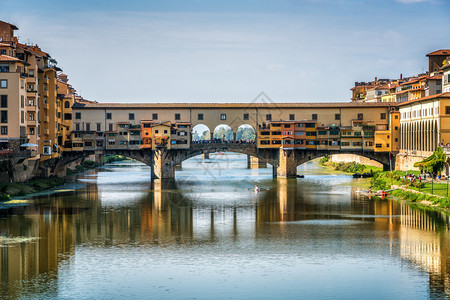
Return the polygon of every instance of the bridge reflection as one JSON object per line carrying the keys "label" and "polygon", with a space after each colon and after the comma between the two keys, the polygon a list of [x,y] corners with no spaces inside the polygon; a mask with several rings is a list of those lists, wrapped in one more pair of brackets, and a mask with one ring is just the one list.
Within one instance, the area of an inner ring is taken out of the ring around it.
{"label": "bridge reflection", "polygon": [[[9,236],[12,240],[0,240],[0,278],[2,294],[10,298],[20,298],[23,293],[37,287],[24,283],[44,274],[53,274],[52,278],[57,278],[59,266],[69,259],[76,256],[76,247],[112,247],[126,245],[183,245],[192,246],[204,243],[208,244],[243,241],[247,243],[258,243],[268,238],[301,244],[306,239],[319,239],[307,226],[324,226],[324,232],[330,232],[343,241],[360,237],[340,222],[362,222],[371,229],[372,238],[381,242],[373,244],[381,251],[387,251],[429,274],[430,295],[449,295],[450,284],[449,257],[447,252],[449,248],[448,217],[442,213],[423,211],[411,206],[388,201],[375,201],[358,198],[357,194],[353,193],[351,203],[329,195],[308,197],[314,191],[299,187],[299,183],[294,180],[275,180],[268,192],[254,195],[254,202],[245,206],[233,205],[229,206],[197,203],[184,195],[182,190],[177,189],[176,182],[154,181],[147,191],[133,194],[134,202],[111,202],[111,195],[96,184],[89,184],[82,190],[54,195],[30,205],[16,208],[10,211],[8,218],[0,218],[0,231],[2,236]],[[289,230],[288,226],[296,225],[307,224],[298,232]],[[36,239],[21,241],[12,237],[33,237]],[[386,250],[384,241],[387,237],[390,248]]]}

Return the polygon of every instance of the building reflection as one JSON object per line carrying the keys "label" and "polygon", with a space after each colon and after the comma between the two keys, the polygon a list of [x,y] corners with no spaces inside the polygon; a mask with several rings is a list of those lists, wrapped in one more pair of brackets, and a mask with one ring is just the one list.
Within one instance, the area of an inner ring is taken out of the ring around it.
{"label": "building reflection", "polygon": [[449,231],[449,216],[442,212],[419,209],[403,203],[401,205],[401,227],[399,232],[400,246],[400,253],[401,257],[420,269],[429,274],[429,282],[430,298],[435,298],[450,297],[450,254],[448,250],[450,246]]}
{"label": "building reflection", "polygon": [[[181,192],[175,185],[155,180],[151,185],[129,194],[131,201],[123,201],[126,194],[115,195],[95,183],[87,183],[85,188],[70,193],[64,192],[36,200],[36,204],[14,208],[6,218],[0,218],[0,236],[35,238],[31,240],[0,246],[0,272],[1,292],[9,298],[19,298],[33,287],[24,284],[43,274],[57,275],[61,262],[75,255],[76,246],[110,247],[128,245],[161,245],[182,244],[188,246],[201,243],[234,242],[244,241],[248,243],[256,242],[261,237],[282,238],[298,238],[287,234],[289,222],[343,218],[362,220],[371,224],[376,239],[385,239],[388,233],[391,256],[396,255],[429,273],[430,295],[449,295],[448,249],[449,245],[448,227],[449,221],[445,214],[427,212],[408,205],[390,201],[362,198],[353,189],[351,198],[339,196],[338,189],[322,196],[318,192],[311,198],[312,191],[305,190],[299,180],[275,180],[272,187],[266,192],[253,195],[254,204],[245,206],[235,205],[200,205]],[[345,239],[345,231],[337,238]]]}

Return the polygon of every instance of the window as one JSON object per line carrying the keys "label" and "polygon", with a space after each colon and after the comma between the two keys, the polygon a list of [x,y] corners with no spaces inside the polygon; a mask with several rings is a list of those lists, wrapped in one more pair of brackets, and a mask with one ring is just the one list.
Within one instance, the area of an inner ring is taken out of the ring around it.
{"label": "window", "polygon": [[159,132],[159,130],[155,130],[155,133],[158,134]]}
{"label": "window", "polygon": [[35,128],[31,127],[29,130],[29,134],[31,135],[35,135]]}
{"label": "window", "polygon": [[395,138],[395,142],[398,142],[398,138]]}
{"label": "window", "polygon": [[398,119],[398,115],[394,115],[396,116],[393,118]]}
{"label": "window", "polygon": [[28,106],[35,106],[34,101],[34,99],[28,99]]}
{"label": "window", "polygon": [[270,144],[270,140],[261,140],[260,143],[262,145],[269,145]]}
{"label": "window", "polygon": [[91,130],[90,126],[91,124],[90,123],[86,123],[86,131],[90,131]]}
{"label": "window", "polygon": [[295,120],[295,114],[289,114],[289,120]]}
{"label": "window", "polygon": [[6,126],[1,126],[1,135],[7,135],[8,133],[8,127]]}
{"label": "window", "polygon": [[385,120],[386,118],[386,113],[380,113],[380,118],[381,120]]}
{"label": "window", "polygon": [[247,113],[246,112],[243,116],[243,120],[249,120],[249,114]]}
{"label": "window", "polygon": [[101,131],[101,123],[96,123],[97,131]]}
{"label": "window", "polygon": [[129,120],[134,120],[135,118],[135,114],[133,113],[129,113]]}
{"label": "window", "polygon": [[6,49],[0,49],[0,55],[6,55]]}
{"label": "window", "polygon": [[450,114],[450,106],[445,106],[445,110],[446,114]]}
{"label": "window", "polygon": [[394,129],[397,130],[398,130],[398,126],[395,126]]}
{"label": "window", "polygon": [[106,113],[106,119],[112,119],[112,113]]}
{"label": "window", "polygon": [[7,88],[8,86],[7,80],[6,79],[2,79],[1,81],[0,79],[0,88]]}
{"label": "window", "polygon": [[376,144],[375,147],[378,148],[382,148],[382,144]]}
{"label": "window", "polygon": [[24,108],[25,104],[24,96],[22,94],[21,96],[21,108]]}
{"label": "window", "polygon": [[1,73],[8,72],[9,72],[9,64],[0,64],[0,71]]}
{"label": "window", "polygon": [[29,72],[28,76],[30,77],[34,77],[34,70],[29,70]]}
{"label": "window", "polygon": [[76,123],[75,125],[75,129],[76,131],[80,131],[80,123]]}
{"label": "window", "polygon": [[154,120],[158,120],[158,114],[157,113],[153,113],[152,115],[152,119]]}
{"label": "window", "polygon": [[179,113],[175,113],[175,120],[180,120],[181,118]]}
{"label": "window", "polygon": [[226,114],[221,114],[220,116],[220,120],[226,120]]}
{"label": "window", "polygon": [[34,113],[29,113],[28,121],[29,120],[30,121],[34,121]]}
{"label": "window", "polygon": [[72,120],[72,114],[70,113],[65,113],[64,115],[64,119],[67,120]]}
{"label": "window", "polygon": [[7,103],[7,95],[1,95],[1,101],[0,105],[1,104],[0,106],[3,108],[6,108],[8,106]]}
{"label": "window", "polygon": [[358,113],[357,115],[357,119],[359,120],[363,120],[363,114],[362,113]]}
{"label": "window", "polygon": [[113,131],[113,123],[109,123],[108,125],[109,131]]}
{"label": "window", "polygon": [[164,130],[164,132],[166,135],[168,131],[166,130]]}
{"label": "window", "polygon": [[67,101],[64,103],[64,107],[66,108],[70,108],[70,103],[71,102]]}
{"label": "window", "polygon": [[80,112],[76,112],[75,115],[75,119],[81,119],[81,113]]}
{"label": "window", "polygon": [[7,112],[8,111],[1,111],[1,116],[0,120],[1,118],[0,122],[3,123],[8,123]]}
{"label": "window", "polygon": [[203,115],[204,114],[200,113],[198,115],[198,120],[203,120],[204,118],[203,119]]}
{"label": "window", "polygon": [[312,114],[312,120],[317,120],[317,114]]}
{"label": "window", "polygon": [[270,114],[266,114],[266,119],[267,121],[271,121],[272,119],[272,115]]}
{"label": "window", "polygon": [[335,114],[335,120],[340,120],[340,114]]}

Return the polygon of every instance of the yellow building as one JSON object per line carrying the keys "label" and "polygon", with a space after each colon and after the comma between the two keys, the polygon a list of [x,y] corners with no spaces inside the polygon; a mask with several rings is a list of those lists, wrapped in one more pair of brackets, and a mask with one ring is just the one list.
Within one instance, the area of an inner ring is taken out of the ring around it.
{"label": "yellow building", "polygon": [[400,113],[397,111],[391,111],[389,114],[389,118],[390,120],[388,129],[384,130],[379,130],[375,131],[374,141],[375,145],[374,151],[377,152],[399,152],[399,148],[400,130],[399,132],[400,124]]}

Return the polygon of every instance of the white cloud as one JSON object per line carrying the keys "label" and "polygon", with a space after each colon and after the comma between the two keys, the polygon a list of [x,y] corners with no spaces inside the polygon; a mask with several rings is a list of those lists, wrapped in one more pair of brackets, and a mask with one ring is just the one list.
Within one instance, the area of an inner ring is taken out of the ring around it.
{"label": "white cloud", "polygon": [[397,2],[407,4],[418,3],[427,2],[431,2],[431,0],[394,0]]}

